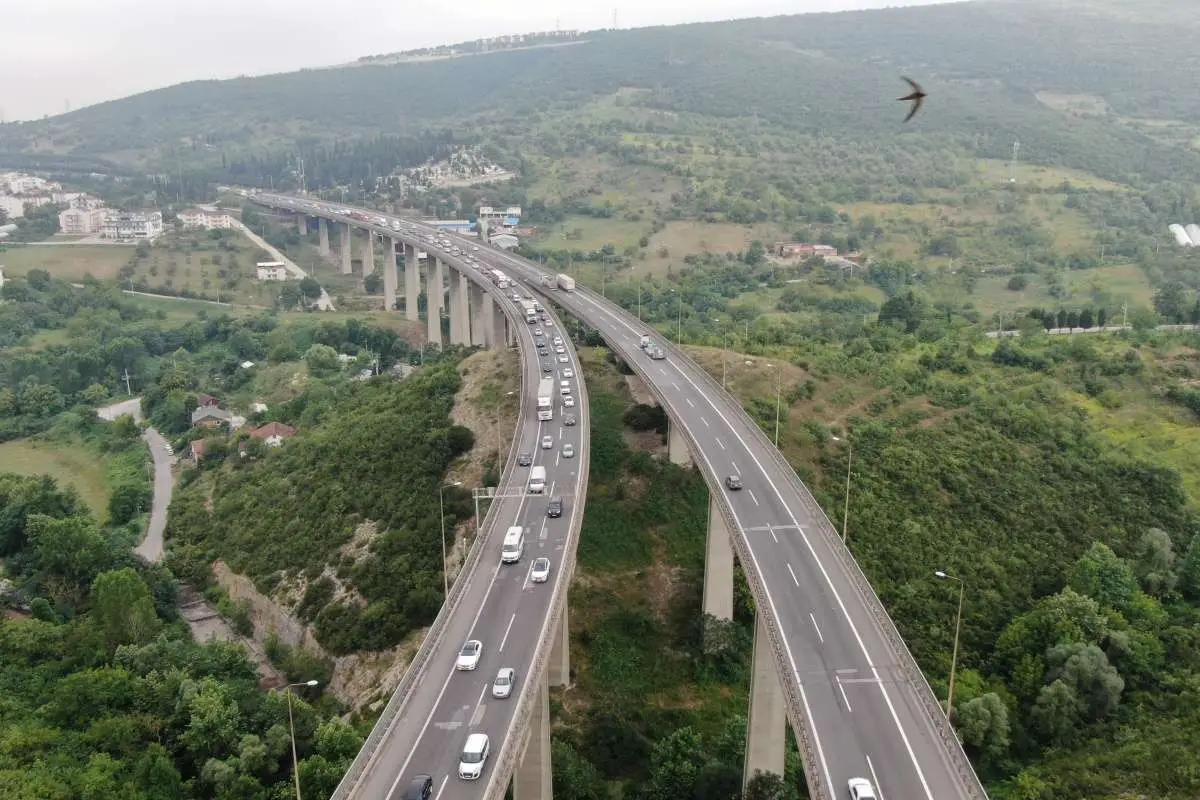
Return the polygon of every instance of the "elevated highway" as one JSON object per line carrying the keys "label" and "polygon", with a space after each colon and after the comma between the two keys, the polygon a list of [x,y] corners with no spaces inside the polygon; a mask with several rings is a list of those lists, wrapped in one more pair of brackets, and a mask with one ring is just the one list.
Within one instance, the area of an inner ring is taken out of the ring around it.
{"label": "elevated highway", "polygon": [[[457,248],[480,247],[475,258],[518,279],[601,333],[608,345],[642,376],[670,417],[670,454],[674,461],[695,461],[711,492],[704,600],[704,611],[726,619],[732,612],[732,574],[734,553],[746,574],[758,609],[745,773],[748,777],[758,770],[782,773],[786,723],[791,722],[802,752],[812,798],[844,797],[849,777],[871,778],[879,797],[894,800],[977,800],[986,796],[938,702],[873,590],[813,497],[775,447],[732,397],[679,349],[667,345],[667,359],[650,361],[637,344],[641,335],[650,331],[631,315],[581,286],[571,293],[539,287],[544,272],[531,262],[454,234],[445,237]],[[420,758],[431,717],[406,716],[378,737],[389,754],[409,750],[408,764]],[[501,798],[517,758],[511,754],[496,764],[491,782],[470,785],[452,778],[439,789],[438,798]],[[411,691],[413,708],[441,705],[444,691],[436,680],[401,686],[396,693]],[[530,728],[520,718],[508,728],[503,748],[523,751]],[[495,601],[479,589],[457,614],[481,618]],[[301,198],[260,197],[258,202],[304,212]],[[485,563],[460,581],[492,587]],[[740,475],[745,489],[732,493],[723,487],[727,475]],[[536,795],[523,793],[518,769],[515,800],[551,797],[547,789]],[[419,244],[428,226],[414,225],[413,237]],[[472,705],[456,693],[458,708],[465,713]],[[540,639],[544,652],[555,646],[548,635]],[[449,635],[443,653],[462,642]],[[341,794],[337,796],[392,797],[388,794]]]}

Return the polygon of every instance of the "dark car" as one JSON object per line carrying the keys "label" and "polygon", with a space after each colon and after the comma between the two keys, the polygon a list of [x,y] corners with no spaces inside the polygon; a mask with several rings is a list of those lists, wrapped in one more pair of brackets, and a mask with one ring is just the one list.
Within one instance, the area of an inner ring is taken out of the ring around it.
{"label": "dark car", "polygon": [[551,362],[547,361],[543,361],[541,364],[541,369],[543,373],[548,374],[553,372],[553,366]]}
{"label": "dark car", "polygon": [[577,423],[576,415],[572,414],[565,414],[563,420],[563,424],[566,426],[575,426]]}
{"label": "dark car", "polygon": [[429,775],[417,775],[411,782],[404,796],[404,800],[429,800],[432,794],[433,788],[433,778]]}
{"label": "dark car", "polygon": [[563,510],[563,499],[560,497],[554,497],[549,502],[547,508],[547,516],[554,518],[561,517]]}
{"label": "dark car", "polygon": [[518,465],[522,467],[526,467],[531,465],[533,458],[531,454],[527,453],[518,453]]}
{"label": "dark car", "polygon": [[727,489],[734,491],[742,489],[742,481],[740,476],[731,474],[726,477],[725,482]]}

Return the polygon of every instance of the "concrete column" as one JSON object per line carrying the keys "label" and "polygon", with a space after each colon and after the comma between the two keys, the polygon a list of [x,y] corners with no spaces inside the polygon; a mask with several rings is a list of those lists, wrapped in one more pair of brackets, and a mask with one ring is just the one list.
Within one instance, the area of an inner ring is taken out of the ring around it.
{"label": "concrete column", "polygon": [[498,313],[495,302],[490,293],[484,293],[482,299],[482,332],[485,342],[486,347],[491,348],[498,347],[495,335],[495,318]]}
{"label": "concrete column", "polygon": [[457,270],[450,268],[448,277],[449,281],[448,293],[449,297],[448,310],[450,343],[454,345],[460,345],[465,343],[463,338],[461,329],[462,321],[458,313],[459,303],[458,298],[460,287]]}
{"label": "concrete column", "polygon": [[328,257],[331,253],[329,235],[329,224],[326,218],[322,217],[318,219],[319,233],[319,250],[322,256]]}
{"label": "concrete column", "polygon": [[715,496],[710,496],[709,513],[703,594],[703,612],[723,620],[732,620],[733,606],[733,571],[734,557],[728,527]]}
{"label": "concrete column", "polygon": [[391,311],[395,308],[397,288],[397,273],[396,250],[399,243],[395,237],[387,237],[385,241],[385,256],[383,264],[384,304],[385,310]]}
{"label": "concrete column", "polygon": [[306,237],[308,233],[308,219],[307,214],[300,213],[302,214],[297,214],[297,225],[298,231],[301,237]]}
{"label": "concrete column", "polygon": [[496,305],[493,299],[492,347],[499,348],[507,348],[509,345],[507,319],[503,312]]}
{"label": "concrete column", "polygon": [[410,321],[419,321],[418,299],[420,292],[420,273],[416,247],[405,243],[404,247],[405,301],[406,299],[405,318]]}
{"label": "concrete column", "polygon": [[473,284],[462,271],[452,270],[452,284],[457,277],[458,289],[451,311],[453,317],[459,318],[459,329],[460,343],[465,346],[471,346],[469,294],[469,285]]}
{"label": "concrete column", "polygon": [[483,308],[486,300],[483,288],[474,282],[469,282],[469,304],[470,312],[471,344],[477,346],[486,346],[486,339]]}
{"label": "concrete column", "polygon": [[341,232],[341,238],[340,245],[342,261],[341,264],[341,270],[342,274],[350,274],[352,271],[352,228],[349,223],[344,223]]}
{"label": "concrete column", "polygon": [[743,781],[744,787],[757,772],[771,772],[783,776],[785,767],[786,727],[785,702],[777,671],[777,667],[762,614],[758,613],[756,619],[749,711],[747,723],[747,742]]}
{"label": "concrete column", "polygon": [[529,722],[528,736],[521,761],[513,773],[513,800],[553,800],[551,760],[549,700],[548,682],[544,680],[538,691],[535,708]]}
{"label": "concrete column", "polygon": [[669,419],[668,424],[668,458],[671,463],[685,467],[690,467],[692,463],[691,455],[688,448],[687,442],[683,435],[681,427],[673,420]]}
{"label": "concrete column", "polygon": [[435,260],[431,260],[428,264],[426,270],[427,325],[427,341],[436,344],[440,347],[442,343],[440,316],[442,287],[440,264]]}
{"label": "concrete column", "polygon": [[434,257],[430,265],[432,272],[432,280],[436,289],[431,293],[427,288],[427,294],[432,294],[432,298],[439,313],[438,314],[439,320],[442,312],[446,310],[445,288],[446,284],[445,276],[446,266],[438,259]]}
{"label": "concrete column", "polygon": [[372,230],[368,229],[364,229],[365,238],[364,238],[362,254],[363,276],[364,278],[372,274],[375,270],[374,253],[374,234]]}
{"label": "concrete column", "polygon": [[568,613],[568,605],[564,603],[562,613],[554,639],[548,670],[548,681],[550,686],[567,686],[570,682],[569,634]]}

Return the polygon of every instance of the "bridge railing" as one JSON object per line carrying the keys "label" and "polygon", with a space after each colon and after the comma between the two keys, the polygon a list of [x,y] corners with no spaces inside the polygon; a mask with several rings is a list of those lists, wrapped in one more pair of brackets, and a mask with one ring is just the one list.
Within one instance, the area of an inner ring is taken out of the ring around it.
{"label": "bridge railing", "polygon": [[[987,795],[938,699],[864,572],[842,541],[832,522],[782,453],[741,406],[715,378],[678,346],[669,344],[663,347],[679,362],[688,366],[712,398],[723,398],[727,409],[743,421],[762,449],[770,454],[805,507],[817,521],[826,545],[835,553],[848,575],[855,583],[880,632],[897,658],[897,666],[901,669],[949,758],[954,770],[972,798],[986,800]],[[795,725],[803,717],[803,706],[790,678],[780,681],[789,700],[790,716],[807,765],[816,763],[815,756],[803,725]],[[762,579],[752,568],[753,562],[744,535],[731,536],[751,588],[763,588]],[[783,634],[778,624],[767,615],[767,628],[779,665],[791,663],[783,646]],[[720,506],[731,531],[740,531],[725,501],[724,493],[710,485],[713,496],[721,498]],[[632,325],[646,325],[611,301],[611,306]],[[596,292],[577,286],[574,292],[586,294],[594,300],[605,300]],[[653,387],[653,381],[646,381],[665,408],[671,403]],[[699,452],[696,441],[684,430],[693,452]],[[638,363],[636,354],[625,355],[627,363]],[[824,782],[812,783],[810,774],[810,788]]]}
{"label": "bridge railing", "polygon": [[[448,623],[458,611],[464,594],[484,550],[483,543],[487,537],[484,532],[493,528],[502,503],[492,502],[486,512],[458,575],[443,605],[427,633],[421,645],[361,749],[332,796],[330,800],[345,800],[353,794],[358,782],[375,757],[380,745],[403,710],[409,699],[412,687],[424,677],[431,657],[442,637]],[[501,485],[512,477],[520,437],[514,435],[501,475]],[[524,427],[529,411],[527,398],[532,390],[524,385],[520,393],[520,405],[518,417],[518,431]],[[528,359],[527,347],[519,347],[522,381],[527,373]],[[498,308],[516,325],[514,314],[507,310],[507,303],[497,303]],[[486,283],[484,289],[492,289]]]}

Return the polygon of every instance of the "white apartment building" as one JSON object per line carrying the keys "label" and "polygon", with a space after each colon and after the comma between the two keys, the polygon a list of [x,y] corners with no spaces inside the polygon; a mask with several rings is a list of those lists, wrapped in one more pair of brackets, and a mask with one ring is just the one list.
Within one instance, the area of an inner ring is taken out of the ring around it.
{"label": "white apartment building", "polygon": [[290,275],[285,265],[281,262],[257,262],[256,268],[257,279],[261,281],[285,281],[289,279]]}
{"label": "white apartment building", "polygon": [[104,223],[104,210],[100,208],[72,207],[59,213],[59,228],[61,233],[81,235],[96,234],[102,231]]}
{"label": "white apartment building", "polygon": [[163,233],[162,213],[157,211],[143,211],[127,212],[114,209],[107,209],[104,214],[101,233],[104,237],[120,241],[147,240],[152,241]]}
{"label": "white apartment building", "polygon": [[18,172],[0,173],[0,188],[10,195],[27,195],[47,193],[52,190],[61,189],[61,185],[57,183],[48,181],[39,177]]}
{"label": "white apartment building", "polygon": [[40,205],[51,202],[51,198],[47,195],[17,195],[13,196],[0,194],[0,209],[4,210],[9,219],[23,218],[25,204]]}
{"label": "white apartment building", "polygon": [[185,228],[221,229],[233,228],[233,222],[229,214],[218,209],[194,207],[180,211],[177,217]]}

